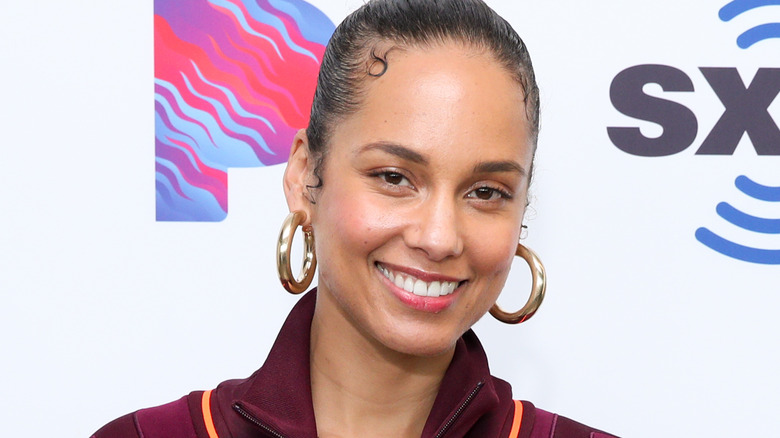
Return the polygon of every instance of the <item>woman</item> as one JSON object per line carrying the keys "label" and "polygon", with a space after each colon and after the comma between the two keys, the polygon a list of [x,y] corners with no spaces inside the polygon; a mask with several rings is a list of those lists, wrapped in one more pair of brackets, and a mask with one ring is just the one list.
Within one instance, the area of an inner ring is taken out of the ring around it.
{"label": "woman", "polygon": [[[318,288],[303,297],[289,315],[264,366],[248,379],[225,382],[212,391],[198,391],[168,405],[139,411],[113,421],[96,433],[95,437],[502,437],[583,437],[608,436],[579,424],[513,400],[509,384],[490,375],[484,352],[470,327],[494,306],[517,251],[535,268],[536,292],[526,309],[514,316],[495,310],[491,312],[506,322],[519,322],[531,316],[541,300],[543,274],[535,256],[518,246],[539,125],[539,100],[530,58],[520,38],[505,21],[479,0],[370,1],[340,24],[328,45],[321,68],[308,128],[296,134],[284,178],[284,190],[291,213],[282,231],[280,250],[281,277],[289,291],[304,290],[313,273],[314,252],[319,260]],[[299,224],[315,243],[301,284],[289,274],[289,237]]]}

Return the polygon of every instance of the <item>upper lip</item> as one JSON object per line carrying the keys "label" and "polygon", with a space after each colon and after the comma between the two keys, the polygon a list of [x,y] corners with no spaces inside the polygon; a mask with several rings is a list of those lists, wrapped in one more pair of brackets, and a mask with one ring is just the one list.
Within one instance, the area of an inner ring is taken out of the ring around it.
{"label": "upper lip", "polygon": [[436,281],[443,282],[454,282],[459,283],[464,280],[459,278],[428,272],[414,268],[396,265],[384,262],[376,262],[379,264],[397,273],[403,273],[428,283]]}

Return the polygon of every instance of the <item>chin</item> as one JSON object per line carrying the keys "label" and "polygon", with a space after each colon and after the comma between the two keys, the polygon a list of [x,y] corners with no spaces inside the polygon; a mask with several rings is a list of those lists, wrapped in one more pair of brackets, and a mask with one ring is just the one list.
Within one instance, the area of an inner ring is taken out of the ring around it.
{"label": "chin", "polygon": [[455,347],[457,341],[462,336],[462,332],[455,334],[445,335],[445,329],[428,327],[430,335],[420,334],[425,331],[416,330],[406,333],[395,333],[391,332],[377,340],[389,349],[405,355],[421,357],[434,357],[449,354]]}

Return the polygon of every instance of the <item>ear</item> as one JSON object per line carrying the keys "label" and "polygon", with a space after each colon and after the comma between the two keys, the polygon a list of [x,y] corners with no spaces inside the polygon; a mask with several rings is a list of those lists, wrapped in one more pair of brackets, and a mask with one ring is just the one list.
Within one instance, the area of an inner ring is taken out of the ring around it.
{"label": "ear", "polygon": [[311,201],[309,191],[307,186],[313,183],[313,168],[314,164],[311,158],[309,149],[308,140],[305,129],[301,129],[296,134],[291,145],[290,154],[284,174],[283,181],[283,186],[289,210],[294,211],[300,210],[306,213],[306,219],[302,226],[310,225],[312,220],[312,209],[313,205]]}

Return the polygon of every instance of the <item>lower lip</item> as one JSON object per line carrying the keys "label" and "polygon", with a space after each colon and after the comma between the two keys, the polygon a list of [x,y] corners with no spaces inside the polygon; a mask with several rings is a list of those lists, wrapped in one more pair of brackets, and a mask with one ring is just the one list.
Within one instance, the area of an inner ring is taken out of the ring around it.
{"label": "lower lip", "polygon": [[459,292],[459,288],[447,295],[436,297],[427,297],[419,296],[398,287],[392,282],[382,273],[377,268],[377,273],[388,289],[405,305],[416,310],[431,313],[438,313],[443,311],[450,307],[456,298],[455,295]]}

